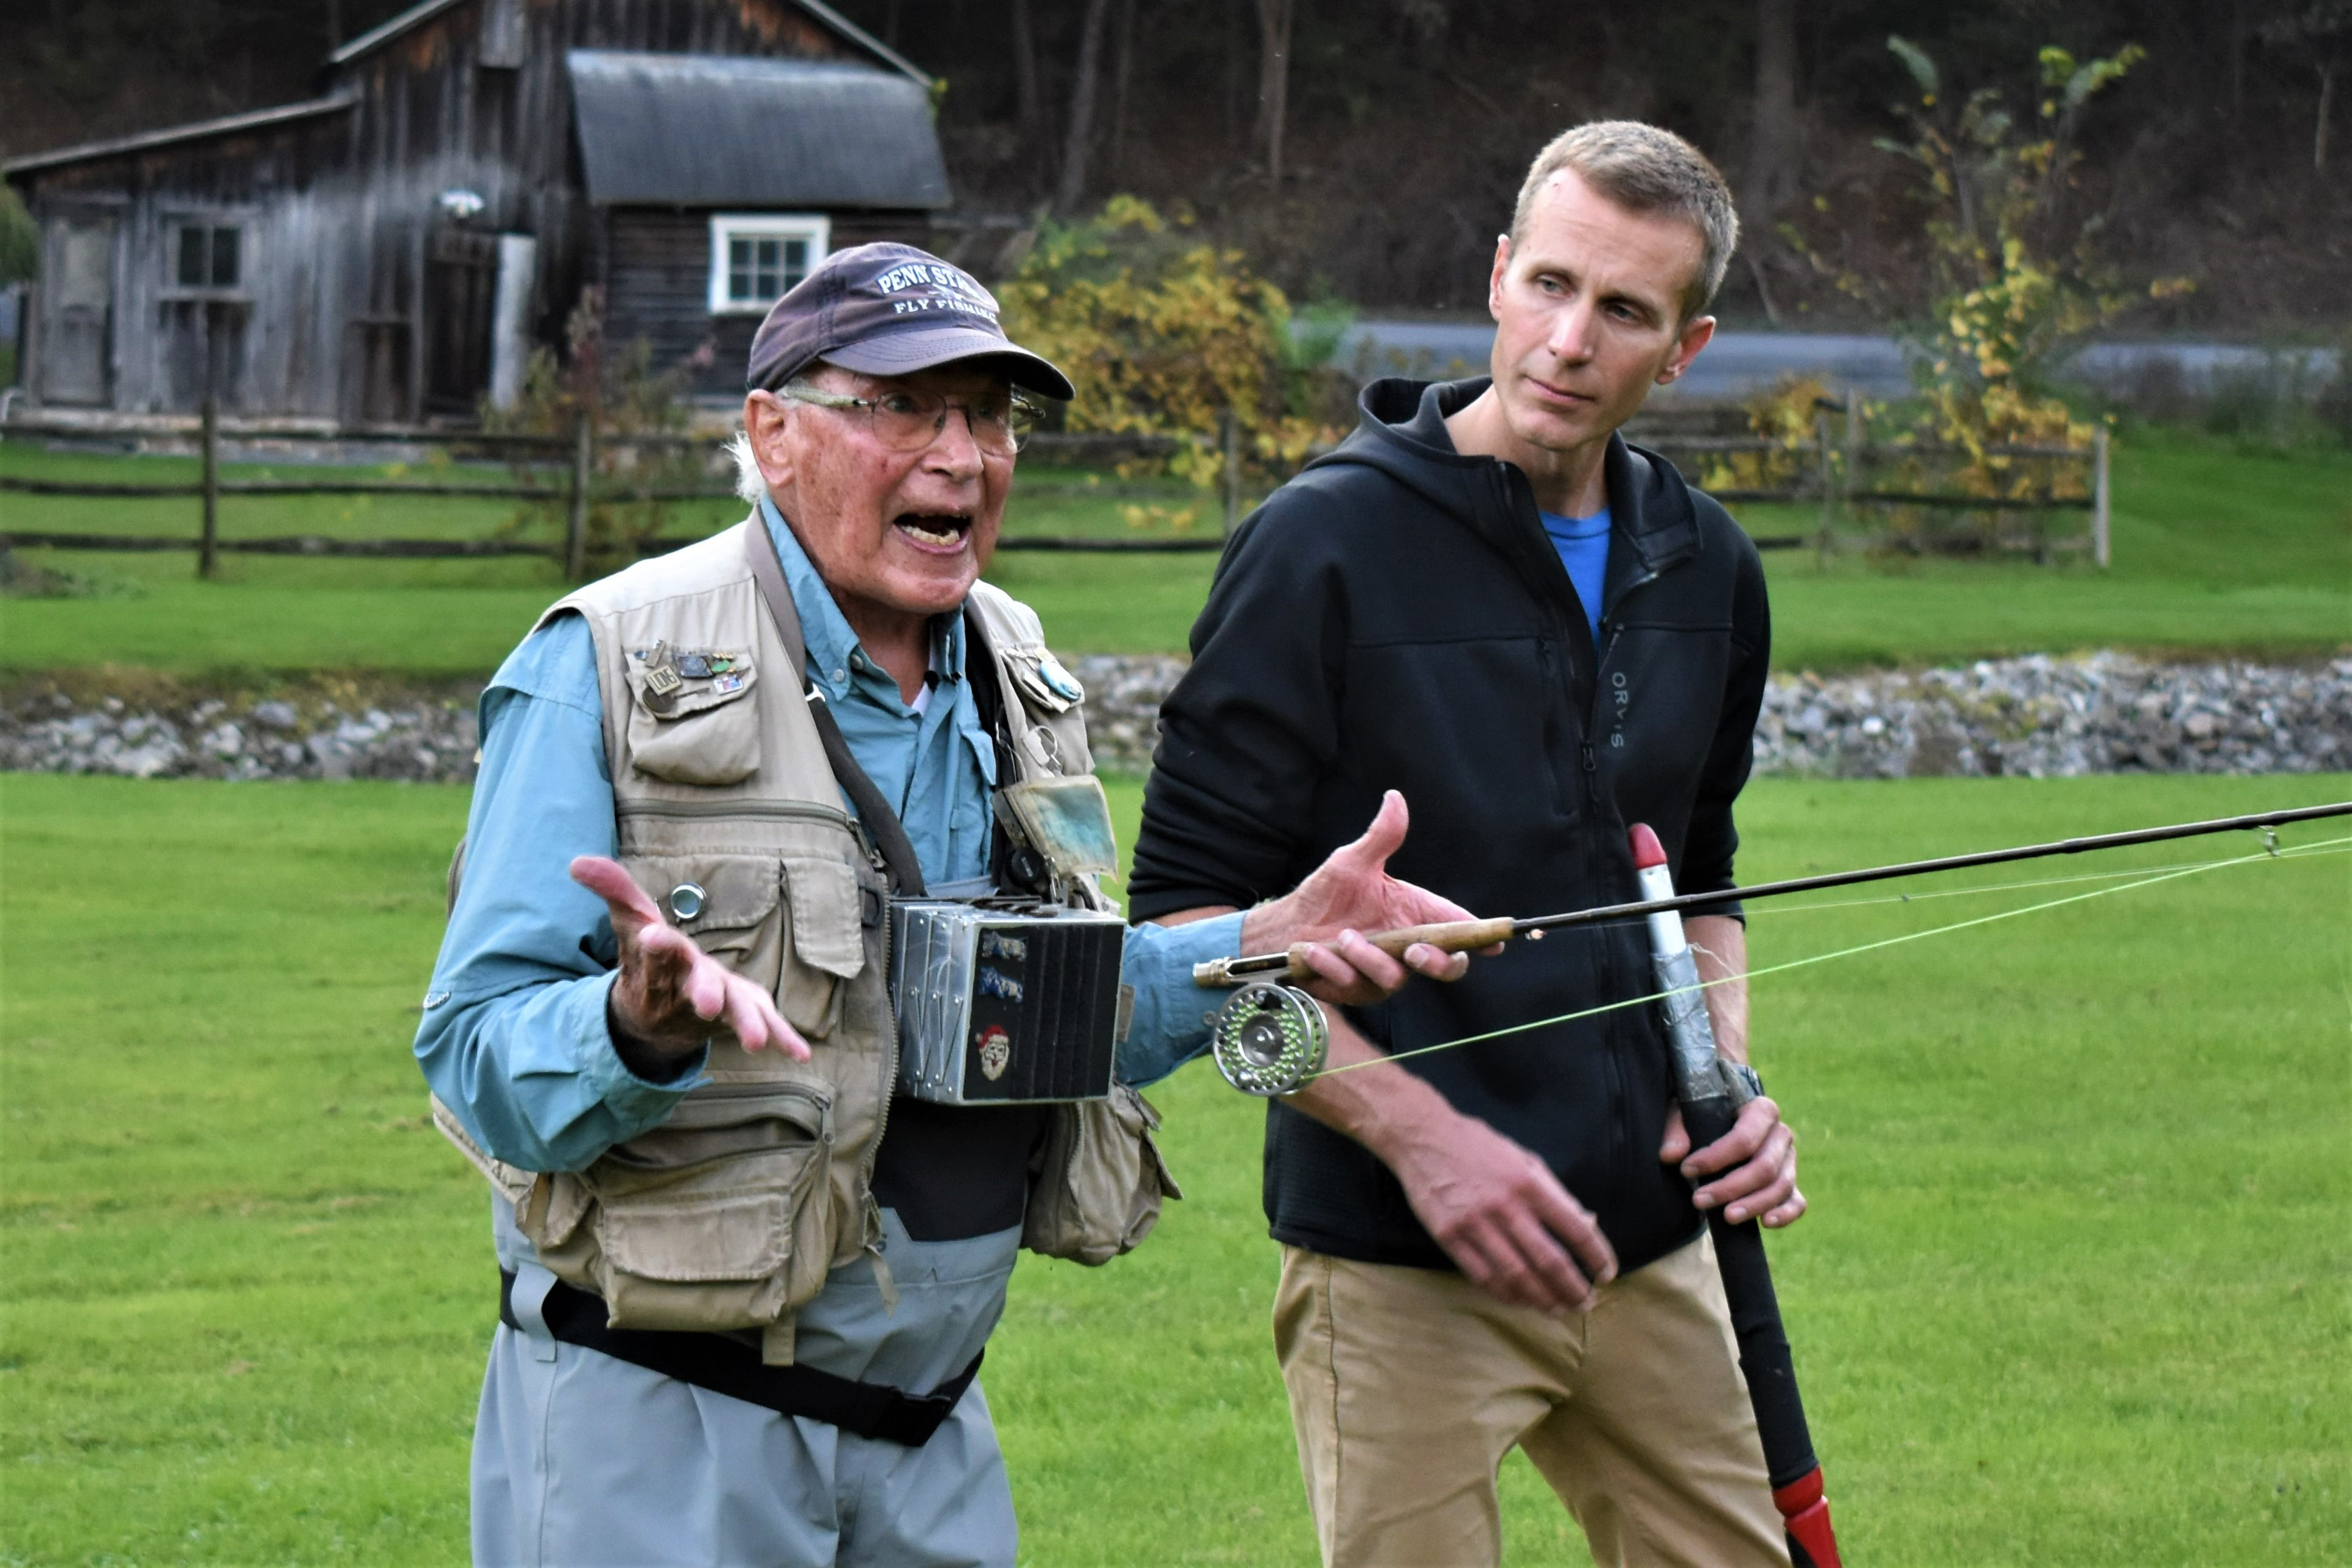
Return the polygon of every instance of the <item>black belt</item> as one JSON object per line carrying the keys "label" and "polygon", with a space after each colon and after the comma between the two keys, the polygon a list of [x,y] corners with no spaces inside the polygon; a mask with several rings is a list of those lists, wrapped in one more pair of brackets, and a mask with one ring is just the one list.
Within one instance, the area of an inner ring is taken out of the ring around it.
{"label": "black belt", "polygon": [[[915,1396],[887,1385],[856,1381],[803,1365],[766,1365],[756,1345],[723,1333],[613,1329],[607,1326],[605,1301],[557,1280],[541,1304],[541,1315],[555,1339],[619,1359],[682,1382],[783,1414],[820,1420],[860,1436],[913,1448],[927,1444],[976,1376],[982,1355],[928,1396]],[[516,1275],[500,1270],[499,1318],[509,1328],[523,1331],[511,1304]]]}

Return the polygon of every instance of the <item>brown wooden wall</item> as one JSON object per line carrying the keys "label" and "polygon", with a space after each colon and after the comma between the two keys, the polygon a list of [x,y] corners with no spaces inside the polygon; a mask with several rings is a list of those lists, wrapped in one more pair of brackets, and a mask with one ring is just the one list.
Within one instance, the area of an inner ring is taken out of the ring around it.
{"label": "brown wooden wall", "polygon": [[[438,205],[444,191],[471,190],[486,205],[461,226],[471,234],[527,233],[539,240],[533,306],[537,340],[554,344],[582,286],[602,269],[603,227],[584,199],[563,52],[573,47],[865,60],[863,53],[787,0],[467,0],[330,74],[321,91],[356,93],[352,110],[295,123],[38,172],[26,180],[37,215],[110,214],[119,229],[108,402],[126,411],[187,411],[202,393],[204,330],[233,336],[217,363],[230,371],[222,399],[229,409],[355,420],[420,418],[429,378],[428,280],[475,251]],[[184,220],[243,224],[248,250],[243,298],[205,312],[173,296],[171,235]],[[649,239],[645,260],[613,258],[660,354],[690,354],[712,327],[677,317],[670,298],[686,262]],[[483,64],[484,23],[505,4],[520,6],[521,52],[493,39],[492,57],[520,59],[514,68]],[[700,316],[708,220],[694,213],[670,216],[694,236],[692,302]],[[713,344],[711,382],[739,382],[744,340]],[[836,244],[865,233],[856,214],[838,214]],[[635,246],[632,223],[616,220],[612,240]]]}
{"label": "brown wooden wall", "polygon": [[[751,342],[761,318],[748,314],[709,315],[708,308],[709,245],[709,211],[616,208],[606,214],[603,281],[607,290],[607,341],[622,345],[641,338],[648,343],[655,371],[685,370],[689,392],[705,396],[740,393]],[[883,240],[929,245],[929,219],[921,213],[837,213],[831,215],[831,245],[836,249]]]}

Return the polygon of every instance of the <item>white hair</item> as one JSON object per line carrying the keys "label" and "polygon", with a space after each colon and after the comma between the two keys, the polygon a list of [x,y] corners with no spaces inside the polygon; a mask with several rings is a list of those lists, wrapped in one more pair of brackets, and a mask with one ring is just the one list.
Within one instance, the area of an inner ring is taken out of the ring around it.
{"label": "white hair", "polygon": [[736,493],[745,503],[756,507],[761,500],[770,498],[771,493],[761,469],[747,431],[738,430],[727,443],[726,450],[734,462],[736,472]]}

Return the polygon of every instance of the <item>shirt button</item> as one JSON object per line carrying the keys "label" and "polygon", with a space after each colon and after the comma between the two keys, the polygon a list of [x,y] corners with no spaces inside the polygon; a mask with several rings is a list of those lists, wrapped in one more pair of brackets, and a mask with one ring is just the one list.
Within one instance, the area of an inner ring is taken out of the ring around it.
{"label": "shirt button", "polygon": [[847,673],[845,669],[837,667],[832,673],[832,679],[837,685],[845,683],[847,679]]}

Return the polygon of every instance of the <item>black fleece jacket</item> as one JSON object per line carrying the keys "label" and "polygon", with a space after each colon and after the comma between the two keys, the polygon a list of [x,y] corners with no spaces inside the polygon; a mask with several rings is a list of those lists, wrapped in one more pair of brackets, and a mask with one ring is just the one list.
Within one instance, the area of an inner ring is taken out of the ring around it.
{"label": "black fleece jacket", "polygon": [[[1635,898],[1627,824],[1645,821],[1659,834],[1683,892],[1733,886],[1733,802],[1748,776],[1769,645],[1761,563],[1743,530],[1664,460],[1612,437],[1604,469],[1612,519],[1599,650],[1521,469],[1455,451],[1442,421],[1486,390],[1485,379],[1454,383],[1376,382],[1363,392],[1360,430],[1275,495],[1236,531],[1191,639],[1194,663],[1167,701],[1129,889],[1130,918],[1278,896],[1363,830],[1389,788],[1407,797],[1412,831],[1390,869],[1484,915],[1529,915]],[[1655,1156],[1673,1092],[1665,1044],[1654,1010],[1644,1006],[1412,1059],[1400,1065],[1540,1156],[1596,1215],[1627,1270],[1670,1252],[1698,1231],[1688,1184]],[[1415,978],[1387,1003],[1349,1015],[1376,1046],[1402,1051],[1644,994],[1653,988],[1645,926],[1636,922],[1517,943],[1452,986]],[[1275,1238],[1328,1254],[1375,1262],[1450,1267],[1385,1166],[1354,1141],[1278,1103],[1268,1107],[1264,1199]]]}

